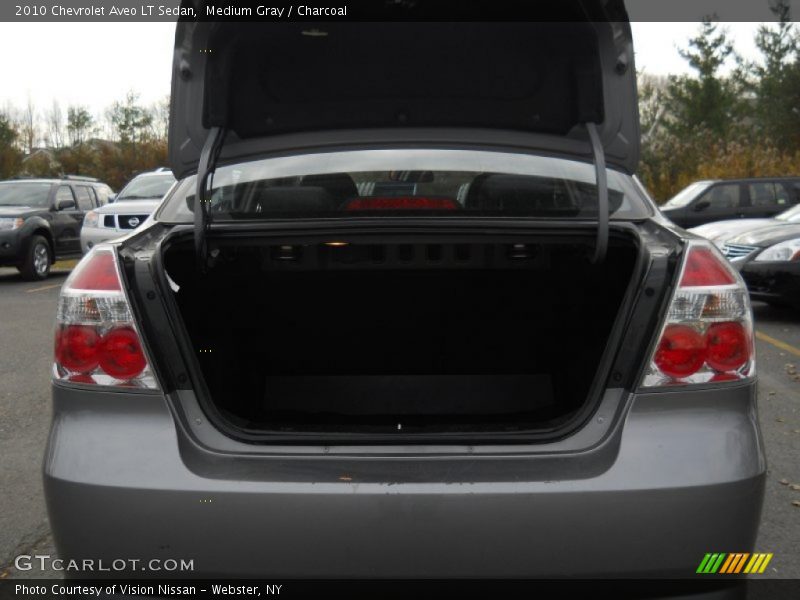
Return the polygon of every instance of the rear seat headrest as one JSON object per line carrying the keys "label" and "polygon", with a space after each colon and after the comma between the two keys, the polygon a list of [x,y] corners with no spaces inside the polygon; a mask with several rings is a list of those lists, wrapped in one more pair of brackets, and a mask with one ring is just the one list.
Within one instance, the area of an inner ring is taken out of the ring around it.
{"label": "rear seat headrest", "polygon": [[326,189],[316,186],[275,186],[263,188],[258,194],[252,206],[248,212],[297,211],[326,211],[335,210],[337,206],[336,200]]}
{"label": "rear seat headrest", "polygon": [[465,203],[467,208],[497,210],[527,210],[565,208],[571,208],[572,204],[565,186],[557,180],[524,175],[502,174],[489,174],[483,173],[474,179],[468,191]]}

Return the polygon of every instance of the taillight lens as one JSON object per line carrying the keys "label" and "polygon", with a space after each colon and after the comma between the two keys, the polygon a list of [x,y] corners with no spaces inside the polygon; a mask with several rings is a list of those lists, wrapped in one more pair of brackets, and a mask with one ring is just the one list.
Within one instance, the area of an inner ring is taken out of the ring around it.
{"label": "taillight lens", "polygon": [[679,279],[680,284],[674,293],[642,386],[651,387],[714,383],[743,380],[755,376],[755,368],[752,317],[748,292],[740,276],[710,243],[691,241],[688,246],[684,258]]}
{"label": "taillight lens", "polygon": [[62,288],[58,308],[55,338],[55,352],[54,379],[76,383],[154,389],[158,387],[149,364],[122,285],[116,255],[110,246],[97,246],[78,264]]}

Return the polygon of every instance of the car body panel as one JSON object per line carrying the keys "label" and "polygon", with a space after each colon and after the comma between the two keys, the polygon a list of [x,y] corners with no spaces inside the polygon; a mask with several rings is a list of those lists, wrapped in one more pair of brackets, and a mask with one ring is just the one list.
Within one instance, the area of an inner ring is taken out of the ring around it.
{"label": "car body panel", "polygon": [[789,224],[783,223],[781,224],[775,224],[765,227],[733,237],[727,241],[732,244],[738,244],[762,247],[766,247],[771,246],[780,242],[800,237],[800,224],[793,223]]}
{"label": "car body panel", "polygon": [[[354,449],[331,455],[322,449],[314,455],[264,453],[250,457],[212,452],[196,444],[176,422],[163,395],[119,392],[91,393],[54,385],[55,414],[45,462],[45,483],[51,521],[61,557],[132,558],[182,557],[196,560],[193,576],[384,577],[589,577],[612,573],[631,576],[692,576],[700,559],[709,549],[726,548],[752,550],[760,514],[766,465],[755,410],[755,388],[752,383],[719,390],[660,392],[628,397],[604,441],[584,451],[562,456],[576,465],[573,475],[548,469],[547,448],[515,455],[485,456],[479,448],[457,454],[365,455]],[[592,455],[603,455],[606,467],[596,473]],[[224,469],[204,473],[202,464],[224,464]]]}
{"label": "car body panel", "polygon": [[723,243],[743,233],[775,224],[775,219],[734,219],[729,220],[713,222],[689,229],[690,232],[714,242],[720,248]]}
{"label": "car body panel", "polygon": [[800,262],[785,261],[781,262],[763,262],[750,260],[739,266],[740,272],[748,287],[751,297],[755,300],[761,300],[777,305],[790,306],[800,310]]}

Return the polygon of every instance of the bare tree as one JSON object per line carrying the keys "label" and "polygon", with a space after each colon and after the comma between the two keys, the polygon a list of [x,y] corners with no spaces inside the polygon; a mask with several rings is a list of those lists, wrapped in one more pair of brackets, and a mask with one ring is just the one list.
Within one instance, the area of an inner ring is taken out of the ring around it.
{"label": "bare tree", "polygon": [[47,128],[47,135],[48,145],[57,149],[63,147],[64,143],[64,120],[61,108],[57,100],[54,100],[50,110],[46,113],[45,117]]}
{"label": "bare tree", "polygon": [[166,141],[168,137],[169,121],[169,114],[170,100],[169,95],[165,97],[153,104],[150,110],[152,116],[151,133],[154,139],[162,140]]}
{"label": "bare tree", "polygon": [[35,147],[39,133],[35,106],[29,94],[25,107],[23,109],[19,128],[20,130],[23,146],[23,150],[28,154],[32,153]]}

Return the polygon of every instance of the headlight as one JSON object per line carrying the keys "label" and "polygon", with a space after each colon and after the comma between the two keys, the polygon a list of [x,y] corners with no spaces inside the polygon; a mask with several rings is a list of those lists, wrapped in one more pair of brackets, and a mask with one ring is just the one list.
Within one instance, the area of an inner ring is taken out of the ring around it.
{"label": "headlight", "polygon": [[24,224],[24,219],[20,218],[0,218],[0,231],[7,230],[14,230],[20,228]]}
{"label": "headlight", "polygon": [[98,227],[99,217],[96,211],[92,210],[87,213],[84,219],[83,225],[86,227]]}
{"label": "headlight", "polygon": [[800,238],[783,242],[770,247],[756,256],[754,260],[758,262],[784,262],[800,260]]}

